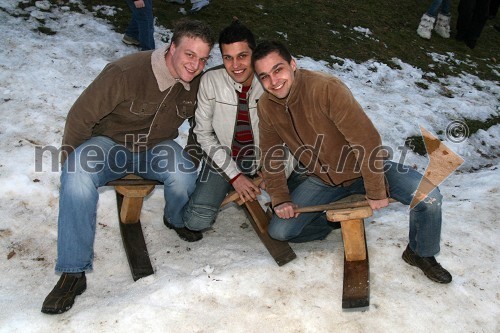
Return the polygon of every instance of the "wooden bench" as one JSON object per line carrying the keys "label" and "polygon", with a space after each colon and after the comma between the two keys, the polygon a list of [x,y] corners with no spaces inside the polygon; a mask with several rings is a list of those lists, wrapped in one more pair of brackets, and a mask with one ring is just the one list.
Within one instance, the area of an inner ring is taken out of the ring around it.
{"label": "wooden bench", "polygon": [[309,212],[326,211],[327,220],[332,222],[341,223],[342,236],[344,247],[344,266],[343,285],[342,308],[347,309],[365,307],[369,306],[369,265],[368,252],[366,241],[364,223],[365,218],[372,216],[373,212],[369,206],[363,195],[353,195],[330,204],[298,208],[297,212]]}
{"label": "wooden bench", "polygon": [[[127,258],[134,281],[147,276],[154,274],[144,237],[140,220],[140,216],[144,198],[151,193],[156,185],[162,185],[162,183],[157,181],[145,179],[135,175],[128,175],[120,179],[106,183],[106,186],[114,186],[116,194],[120,231]],[[297,257],[286,241],[282,242],[270,238],[267,232],[267,227],[270,216],[264,212],[258,201],[248,202],[243,203],[239,201],[239,197],[236,192],[230,192],[221,206],[221,207],[231,202],[235,202],[243,206],[252,226],[263,243],[278,265],[283,265]],[[256,178],[255,183],[258,184],[260,180]]]}

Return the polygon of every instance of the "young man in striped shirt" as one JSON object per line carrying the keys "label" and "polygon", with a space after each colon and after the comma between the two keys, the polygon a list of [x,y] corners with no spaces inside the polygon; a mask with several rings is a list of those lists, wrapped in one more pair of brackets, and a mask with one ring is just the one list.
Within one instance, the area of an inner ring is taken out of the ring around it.
{"label": "young man in striped shirt", "polygon": [[[236,19],[229,26],[222,30],[219,37],[219,45],[224,65],[209,69],[202,77],[197,97],[198,101],[195,117],[196,124],[194,130],[197,140],[203,151],[204,161],[195,190],[184,210],[184,223],[189,230],[198,231],[211,227],[215,220],[224,197],[234,188],[243,201],[254,201],[261,192],[259,187],[252,183],[252,178],[256,176],[259,167],[257,102],[263,92],[262,87],[255,75],[251,65],[251,56],[256,45],[253,33]],[[287,163],[290,171],[292,163]]]}

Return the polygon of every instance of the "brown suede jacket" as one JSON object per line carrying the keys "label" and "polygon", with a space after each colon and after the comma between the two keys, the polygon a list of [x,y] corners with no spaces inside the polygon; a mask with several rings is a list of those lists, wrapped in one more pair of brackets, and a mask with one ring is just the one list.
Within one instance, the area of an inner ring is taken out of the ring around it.
{"label": "brown suede jacket", "polygon": [[347,184],[356,178],[363,177],[368,199],[383,199],[387,197],[383,172],[383,161],[385,157],[381,149],[381,138],[373,124],[347,87],[337,78],[318,72],[299,69],[295,73],[295,79],[288,97],[281,100],[266,92],[262,95],[258,103],[261,157],[264,177],[266,181],[266,191],[270,194],[273,206],[291,201],[285,178],[281,169],[282,159],[276,157],[275,148],[286,144],[297,159],[308,169],[309,173],[319,178],[325,183],[333,186]]}
{"label": "brown suede jacket", "polygon": [[124,57],[107,65],[92,83],[83,91],[70,110],[67,117],[62,144],[62,149],[69,154],[77,147],[94,136],[106,136],[123,145],[132,151],[137,152],[146,150],[165,140],[175,139],[178,135],[178,128],[186,119],[194,116],[200,75],[188,84],[173,78],[168,69],[165,62],[165,55],[167,46],[153,51],[138,52]]}

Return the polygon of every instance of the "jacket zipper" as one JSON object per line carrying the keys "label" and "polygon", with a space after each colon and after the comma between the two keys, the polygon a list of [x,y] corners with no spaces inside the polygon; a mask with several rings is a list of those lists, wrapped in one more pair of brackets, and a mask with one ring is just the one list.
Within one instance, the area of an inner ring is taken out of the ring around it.
{"label": "jacket zipper", "polygon": [[[288,103],[290,95],[286,98],[285,105],[285,111],[288,115],[291,121],[295,134],[302,146],[306,146],[305,145],[298,132],[295,124],[294,119],[289,109]],[[316,159],[319,164],[320,168],[320,171],[323,170],[323,164],[318,156],[313,152],[312,153],[312,157]],[[335,182],[333,180],[330,176],[328,172],[326,172],[326,174],[328,178],[332,185],[336,186]]]}

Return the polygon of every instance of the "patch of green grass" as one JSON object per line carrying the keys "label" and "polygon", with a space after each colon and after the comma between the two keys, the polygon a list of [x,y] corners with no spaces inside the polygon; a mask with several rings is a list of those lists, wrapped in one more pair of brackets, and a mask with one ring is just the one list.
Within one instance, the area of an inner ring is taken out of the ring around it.
{"label": "patch of green grass", "polygon": [[463,121],[467,126],[468,130],[468,136],[469,136],[475,133],[480,130],[486,130],[495,125],[500,124],[500,115],[496,115],[494,116],[492,115],[490,119],[489,117],[486,121],[482,121],[473,119],[464,118]]}
{"label": "patch of green grass", "polygon": [[[397,58],[426,72],[433,72],[439,77],[454,76],[463,72],[476,75],[482,79],[498,80],[500,69],[497,58],[500,53],[500,34],[492,27],[493,23],[499,24],[500,18],[487,22],[475,50],[471,50],[453,38],[444,39],[434,34],[430,40],[424,40],[415,33],[421,16],[426,10],[430,3],[413,0],[407,1],[389,0],[385,1],[371,0],[358,1],[346,0],[331,1],[327,0],[305,1],[240,0],[236,1],[222,0],[214,0],[204,9],[188,16],[208,22],[216,34],[229,23],[234,15],[252,29],[258,39],[276,39],[285,42],[295,56],[308,56],[316,60],[323,60],[332,63],[339,62],[330,56],[353,59],[358,62],[374,59],[395,68],[393,59]],[[157,23],[167,28],[172,27],[174,21],[185,16],[178,11],[182,7],[188,11],[191,4],[180,5],[157,0],[154,4],[154,14],[157,18]],[[123,9],[113,17],[106,17],[115,25],[117,32],[124,32],[130,17],[129,9],[124,0],[82,0],[87,7],[103,4]],[[452,3],[452,36],[456,23],[458,0]],[[439,61],[432,60],[431,53],[442,55]],[[365,34],[363,29],[368,29],[372,34]],[[355,30],[355,27],[364,28]]]}
{"label": "patch of green grass", "polygon": [[418,135],[419,136],[411,136],[406,138],[405,141],[405,146],[409,148],[416,153],[424,157],[427,153],[424,141],[422,136]]}

